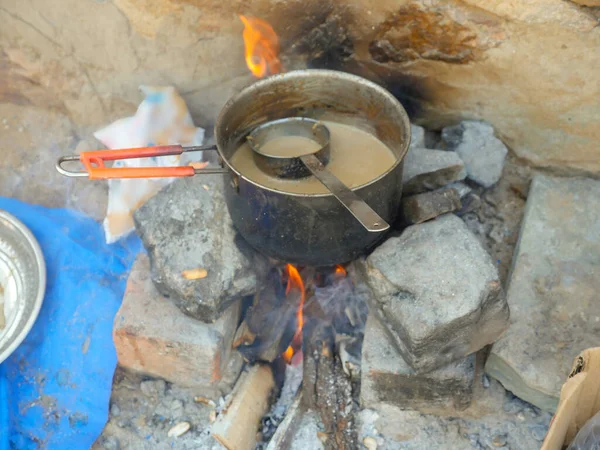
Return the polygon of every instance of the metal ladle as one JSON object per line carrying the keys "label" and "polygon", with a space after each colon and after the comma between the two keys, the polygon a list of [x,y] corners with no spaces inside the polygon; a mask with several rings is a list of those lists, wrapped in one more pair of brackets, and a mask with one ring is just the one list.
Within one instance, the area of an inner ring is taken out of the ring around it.
{"label": "metal ladle", "polygon": [[[258,167],[266,173],[281,178],[301,178],[313,174],[361,224],[368,232],[381,232],[390,228],[389,224],[384,220],[363,200],[327,169],[325,165],[329,162],[330,148],[330,134],[328,128],[316,120],[300,117],[291,117],[268,122],[257,127],[247,137],[248,143],[254,153],[254,158]],[[307,138],[318,144],[312,152],[291,156],[284,156],[266,153],[262,150],[265,144],[273,139],[291,136]]]}

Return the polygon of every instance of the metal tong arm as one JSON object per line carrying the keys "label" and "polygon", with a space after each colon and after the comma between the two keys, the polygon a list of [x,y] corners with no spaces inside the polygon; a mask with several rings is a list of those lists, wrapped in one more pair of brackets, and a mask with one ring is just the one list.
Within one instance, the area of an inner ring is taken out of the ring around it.
{"label": "metal tong arm", "polygon": [[338,200],[361,224],[368,232],[382,232],[390,228],[389,224],[371,208],[368,204],[330,172],[327,169],[315,155],[310,154],[299,157],[304,164],[310,171]]}
{"label": "metal tong arm", "polygon": [[[197,169],[191,166],[163,167],[141,167],[131,168],[127,167],[113,168],[107,168],[104,163],[108,161],[176,155],[186,152],[216,150],[216,146],[212,145],[183,147],[179,145],[164,146],[92,151],[81,152],[80,155],[69,155],[60,157],[57,161],[56,166],[57,171],[63,175],[70,177],[87,177],[92,180],[107,179],[146,178],[179,177],[192,176],[199,173],[207,174],[228,173],[228,168],[207,168]],[[63,163],[80,160],[86,171],[74,171],[63,168]]]}

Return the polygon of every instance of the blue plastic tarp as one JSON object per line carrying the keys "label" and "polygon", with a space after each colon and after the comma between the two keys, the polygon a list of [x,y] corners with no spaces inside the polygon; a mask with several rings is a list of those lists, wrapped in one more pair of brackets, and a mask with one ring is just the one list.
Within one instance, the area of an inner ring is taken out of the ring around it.
{"label": "blue plastic tarp", "polygon": [[105,244],[103,228],[92,219],[78,212],[62,209],[50,209],[0,197],[0,208],[16,216],[30,229],[37,239],[44,254],[47,270],[47,284],[45,298],[36,323],[22,344],[0,367],[0,449],[89,449],[101,432],[106,422],[113,375],[117,361],[112,336],[113,320],[122,300],[128,273],[141,244],[137,236],[113,245]]}

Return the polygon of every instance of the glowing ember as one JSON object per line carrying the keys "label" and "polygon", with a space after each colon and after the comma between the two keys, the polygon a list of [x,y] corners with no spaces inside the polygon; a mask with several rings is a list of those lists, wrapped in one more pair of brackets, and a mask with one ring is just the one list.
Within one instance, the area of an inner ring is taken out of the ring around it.
{"label": "glowing ember", "polygon": [[275,74],[284,71],[278,58],[279,48],[279,40],[277,35],[269,24],[263,20],[253,17],[247,17],[240,14],[240,18],[244,24],[243,38],[245,46],[245,58],[247,66],[254,76],[261,78],[269,74]]}
{"label": "glowing ember", "polygon": [[282,357],[286,363],[290,364],[292,360],[294,353],[294,351],[291,345],[290,345],[282,355]]}
{"label": "glowing ember", "polygon": [[303,281],[297,269],[292,264],[287,264],[286,268],[288,275],[288,280],[286,288],[286,296],[289,295],[292,290],[296,290],[300,292],[300,302],[296,313],[297,321],[297,327],[292,340],[291,344],[282,355],[283,359],[289,364],[290,364],[296,349],[300,349],[302,345],[302,330],[304,322],[303,315],[303,310],[305,298],[305,289]]}

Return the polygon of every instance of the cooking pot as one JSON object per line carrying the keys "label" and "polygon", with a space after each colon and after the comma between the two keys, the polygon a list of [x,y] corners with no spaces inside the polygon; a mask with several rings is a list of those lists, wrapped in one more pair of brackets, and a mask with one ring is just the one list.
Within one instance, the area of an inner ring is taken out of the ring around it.
{"label": "cooking pot", "polygon": [[[234,226],[250,245],[263,254],[291,263],[320,266],[347,262],[367,251],[383,238],[385,232],[368,232],[331,193],[303,194],[280,191],[250,180],[230,163],[231,158],[241,143],[256,127],[267,122],[288,117],[302,117],[348,124],[362,129],[379,138],[393,153],[397,161],[385,173],[363,185],[351,189],[388,223],[394,221],[399,210],[402,190],[403,160],[410,144],[410,125],[407,114],[399,102],[385,89],[363,78],[342,72],[323,70],[299,70],[269,77],[247,87],[228,101],[220,113],[214,129],[217,146],[188,147],[172,146],[87,152],[77,156],[66,156],[59,159],[57,169],[66,176],[84,176],[93,179],[124,178],[173,177],[226,172],[225,197]],[[104,161],[151,156],[169,155],[198,150],[217,150],[222,168],[195,169],[191,166],[156,168],[105,168]],[[80,160],[86,168],[86,172],[73,172],[62,167],[65,161]]]}

